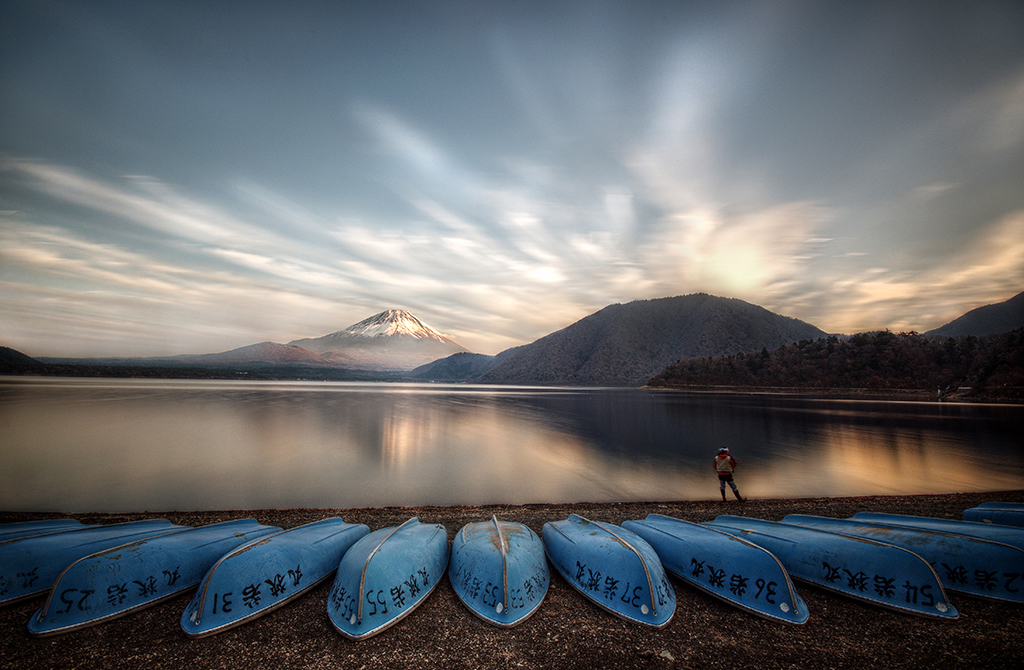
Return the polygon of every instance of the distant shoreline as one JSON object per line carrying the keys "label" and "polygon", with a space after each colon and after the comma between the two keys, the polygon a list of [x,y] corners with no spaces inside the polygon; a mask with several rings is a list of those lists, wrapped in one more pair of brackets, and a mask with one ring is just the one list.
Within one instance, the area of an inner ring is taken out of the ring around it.
{"label": "distant shoreline", "polygon": [[954,392],[942,395],[921,389],[825,388],[793,387],[719,386],[654,386],[646,385],[640,388],[647,390],[713,394],[756,395],[796,396],[814,399],[854,400],[867,399],[886,401],[897,401],[943,403],[989,403],[1019,405],[1024,405],[1024,400],[1018,397],[1004,397],[984,395],[969,395],[966,391]]}
{"label": "distant shoreline", "polygon": [[[433,383],[428,380],[415,379],[395,373],[391,376],[364,371],[336,370],[331,374],[309,375],[273,374],[267,370],[233,371],[208,368],[158,367],[54,365],[48,363],[45,370],[0,370],[0,376],[37,378],[158,379],[183,379],[221,381],[238,380],[261,381],[350,381],[392,383]],[[813,399],[856,400],[870,399],[879,401],[985,403],[1024,405],[1024,400],[1018,397],[1004,397],[985,395],[970,395],[965,390],[942,395],[922,389],[819,388],[805,387],[711,386],[658,386],[644,385],[637,387],[622,386],[623,389],[636,388],[641,390],[730,395],[767,395],[800,397]],[[569,384],[546,384],[535,384],[539,387],[557,387],[588,388]],[[489,384],[493,386],[519,386],[516,384]],[[441,382],[458,385],[462,382]]]}

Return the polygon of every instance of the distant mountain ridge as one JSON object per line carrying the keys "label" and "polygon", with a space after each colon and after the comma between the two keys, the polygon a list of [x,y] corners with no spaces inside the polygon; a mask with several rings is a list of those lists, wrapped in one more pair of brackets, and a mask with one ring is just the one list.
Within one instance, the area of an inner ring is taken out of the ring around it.
{"label": "distant mountain ridge", "polygon": [[[422,380],[506,384],[642,385],[675,361],[772,350],[796,342],[812,342],[828,335],[815,326],[737,299],[695,294],[611,305],[535,342],[506,350],[495,356],[474,354],[404,310],[386,310],[339,331],[317,338],[304,338],[285,344],[263,342],[215,354],[141,358],[33,358],[0,346],[0,370],[22,375],[49,365],[47,374],[70,374],[52,366],[92,365],[107,370],[131,365],[133,375],[149,368],[182,368],[196,370],[196,375],[250,374],[273,378],[389,379],[402,377]],[[960,332],[978,337],[1024,327],[1024,292],[1002,303],[979,308],[925,335],[954,336]]]}
{"label": "distant mountain ridge", "polygon": [[286,374],[289,367],[297,373],[319,376],[331,368],[334,377],[344,370],[383,374],[383,378],[393,378],[394,373],[402,373],[429,362],[466,350],[461,345],[432,328],[407,311],[390,309],[377,314],[344,329],[319,338],[306,338],[283,344],[267,341],[218,353],[144,358],[120,357],[98,358],[42,358],[40,362],[70,365],[133,366],[172,367],[176,366],[263,370],[276,367],[276,374]]}
{"label": "distant mountain ridge", "polygon": [[[611,305],[565,328],[509,353],[503,351],[481,375],[461,381],[503,384],[551,384],[639,386],[680,358],[712,356],[774,348],[801,340],[823,338],[828,334],[812,325],[796,319],[779,315],[741,300],[698,294]],[[451,363],[439,360],[435,364],[441,377],[451,371]],[[433,378],[429,367],[412,371],[420,378]],[[476,360],[477,367],[485,362]]]}
{"label": "distant mountain ridge", "polygon": [[278,364],[299,363],[317,365],[331,365],[332,363],[317,354],[302,347],[294,345],[285,345],[267,341],[234,349],[229,351],[219,353],[176,357],[175,361],[180,363],[197,364],[226,364],[249,363],[264,363],[271,362]]}
{"label": "distant mountain ridge", "polygon": [[956,337],[969,335],[977,337],[1007,333],[1018,328],[1024,327],[1024,291],[1004,302],[983,306],[972,310],[939,328],[927,332],[924,334],[951,337]]}

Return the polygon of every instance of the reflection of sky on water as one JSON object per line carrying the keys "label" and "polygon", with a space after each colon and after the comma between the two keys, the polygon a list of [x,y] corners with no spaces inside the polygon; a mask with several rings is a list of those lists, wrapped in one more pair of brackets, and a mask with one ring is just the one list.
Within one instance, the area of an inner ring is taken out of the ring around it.
{"label": "reflection of sky on water", "polygon": [[1024,488],[1024,459],[1017,434],[1024,407],[826,401],[760,396],[698,396],[619,389],[554,389],[428,385],[216,382],[144,380],[38,380],[0,379],[0,509],[69,511],[233,509],[640,500],[716,498],[718,483],[710,464],[716,446],[729,446],[742,463],[736,478],[744,494],[759,497],[881,494]]}

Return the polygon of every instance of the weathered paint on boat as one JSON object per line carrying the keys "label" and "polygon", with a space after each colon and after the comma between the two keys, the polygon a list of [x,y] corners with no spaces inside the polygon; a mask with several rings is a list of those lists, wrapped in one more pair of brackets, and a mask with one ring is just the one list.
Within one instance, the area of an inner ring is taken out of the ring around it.
{"label": "weathered paint on boat", "polygon": [[987,506],[981,506],[963,511],[963,518],[966,521],[971,521],[1019,527],[1024,527],[1024,510],[1013,508],[1003,508]]}
{"label": "weathered paint on boat", "polygon": [[64,532],[94,527],[96,525],[83,525],[80,521],[73,519],[49,519],[0,525],[0,542],[19,538],[58,532]]}
{"label": "weathered paint on boat", "polygon": [[997,600],[1024,603],[1024,551],[1010,545],[967,536],[928,530],[886,526],[863,521],[804,515],[790,515],[782,519],[785,523],[874,540],[901,547],[919,555],[932,565],[946,590]]}
{"label": "weathered paint on boat", "polygon": [[333,625],[341,634],[353,640],[366,639],[381,632],[407,616],[431,594],[443,577],[448,563],[449,551],[447,532],[443,525],[423,524],[414,516],[400,526],[380,529],[365,536],[353,545],[341,560],[333,586],[328,598],[328,614]]}
{"label": "weathered paint on boat", "polygon": [[501,521],[492,515],[491,521],[466,524],[455,537],[452,544],[448,574],[456,595],[470,611],[482,619],[500,627],[512,627],[525,620],[539,608],[549,587],[550,577],[542,541],[534,532],[522,523]]}
{"label": "weathered paint on boat", "polygon": [[652,514],[643,520],[625,521],[622,526],[643,538],[655,549],[665,569],[684,581],[712,596],[748,612],[775,621],[802,625],[808,618],[807,606],[797,593],[787,572],[779,560],[767,550],[737,536],[675,518]]}
{"label": "weathered paint on boat", "polygon": [[215,524],[166,534],[121,545],[83,558],[68,566],[57,579],[45,603],[28,621],[29,634],[41,637],[77,630],[119,617],[155,604],[195,587],[220,556],[241,544],[262,536],[279,531],[278,527],[261,525],[253,518]]}
{"label": "weathered paint on boat", "polygon": [[587,598],[602,608],[629,621],[660,628],[668,624],[674,615],[676,603],[675,594],[656,551],[640,536],[617,525],[587,520],[577,515],[570,515],[566,520],[545,523],[541,531],[545,550],[552,564],[567,582]]}
{"label": "weathered paint on boat", "polygon": [[205,576],[195,596],[183,613],[180,622],[183,630],[189,637],[202,638],[233,628],[264,615],[302,595],[331,576],[336,570],[343,555],[358,540],[369,533],[367,525],[345,523],[342,519],[334,517],[297,527],[251,541],[222,556]]}
{"label": "weathered paint on boat", "polygon": [[1024,550],[1024,528],[977,522],[881,513],[859,512],[850,519],[882,525],[915,528],[963,535],[1011,545]]}
{"label": "weathered paint on boat", "polygon": [[10,604],[20,600],[44,594],[51,588],[62,570],[68,565],[81,558],[100,551],[136,540],[156,535],[187,530],[188,526],[177,526],[164,519],[148,520],[108,525],[64,532],[58,532],[8,540],[0,543],[0,605]]}
{"label": "weathered paint on boat", "polygon": [[706,525],[744,538],[768,550],[780,560],[792,577],[847,596],[899,611],[945,619],[956,619],[959,613],[949,601],[936,573],[928,562],[913,552],[891,545],[863,538],[856,538],[795,525],[749,518],[722,515]]}

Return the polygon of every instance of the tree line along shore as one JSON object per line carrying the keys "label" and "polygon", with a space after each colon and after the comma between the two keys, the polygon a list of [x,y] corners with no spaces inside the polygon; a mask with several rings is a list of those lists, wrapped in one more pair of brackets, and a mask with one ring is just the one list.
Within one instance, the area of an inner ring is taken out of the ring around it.
{"label": "tree line along shore", "polygon": [[677,361],[649,381],[648,386],[653,388],[704,389],[717,388],[816,391],[842,390],[849,393],[918,393],[930,398],[985,399],[1024,399],[1024,328],[1001,335],[985,337],[939,337],[886,331],[860,334],[845,338],[831,336],[813,341],[805,340],[770,351],[766,347],[759,352],[708,358],[694,358]]}

